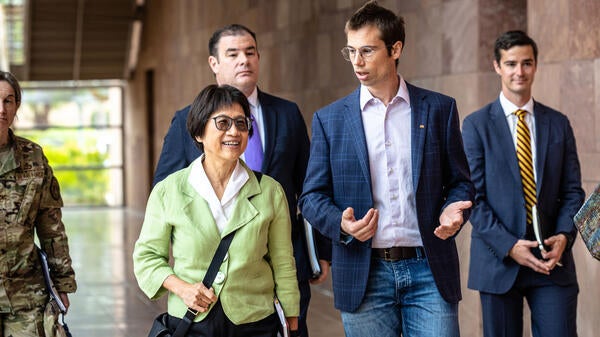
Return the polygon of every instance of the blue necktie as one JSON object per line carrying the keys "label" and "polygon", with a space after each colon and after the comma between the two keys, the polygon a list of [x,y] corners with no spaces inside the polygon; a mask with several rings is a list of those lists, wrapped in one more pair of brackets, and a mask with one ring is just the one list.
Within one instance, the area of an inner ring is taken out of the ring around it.
{"label": "blue necktie", "polygon": [[245,153],[245,161],[249,168],[256,171],[261,171],[262,164],[263,160],[263,152],[259,129],[256,121],[253,117],[252,124],[253,135],[249,138],[247,147]]}

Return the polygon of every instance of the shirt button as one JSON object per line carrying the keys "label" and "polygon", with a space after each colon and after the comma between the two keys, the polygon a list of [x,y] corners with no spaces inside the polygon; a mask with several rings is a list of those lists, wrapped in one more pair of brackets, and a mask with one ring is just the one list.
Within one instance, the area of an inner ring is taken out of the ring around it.
{"label": "shirt button", "polygon": [[214,283],[219,284],[223,283],[223,282],[225,279],[225,274],[219,271],[216,276],[214,282]]}

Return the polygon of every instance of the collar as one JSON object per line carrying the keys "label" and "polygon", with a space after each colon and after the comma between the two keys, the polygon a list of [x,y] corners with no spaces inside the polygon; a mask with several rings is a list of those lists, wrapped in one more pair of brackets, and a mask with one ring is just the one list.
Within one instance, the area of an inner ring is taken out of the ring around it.
{"label": "collar", "polygon": [[251,94],[251,95],[247,97],[248,101],[249,101],[250,105],[256,109],[257,108],[259,103],[258,100],[258,91],[256,86],[255,88]]}
{"label": "collar", "polygon": [[7,139],[8,139],[7,143],[3,145],[0,145],[0,151],[7,150],[13,147],[13,145],[15,142],[15,137],[13,131],[9,127],[8,131],[8,135]]}
{"label": "collar", "polygon": [[528,111],[532,116],[534,112],[533,105],[534,107],[534,102],[532,97],[531,96],[529,100],[524,106],[520,107],[516,106],[515,104],[511,102],[504,96],[503,92],[500,92],[499,99],[501,105],[506,118],[507,117],[511,115],[517,110],[519,109]]}
{"label": "collar", "polygon": [[16,137],[11,129],[9,127],[8,132],[8,143],[0,149],[0,176],[20,166],[20,155],[16,149]]}
{"label": "collar", "polygon": [[[399,80],[399,87],[397,92],[390,102],[390,104],[393,103],[399,99],[403,100],[410,105],[410,99],[409,94],[406,83],[402,76],[398,74]],[[370,102],[374,100],[379,100],[373,96],[365,86],[361,84],[360,89],[360,99],[359,99],[361,111],[364,110],[365,106]]]}
{"label": "collar", "polygon": [[188,182],[194,189],[197,193],[210,203],[213,202],[220,202],[221,204],[225,204],[237,195],[242,186],[250,179],[248,173],[241,164],[239,159],[230,177],[221,200],[218,200],[204,169],[202,163],[205,157],[205,153],[200,156],[191,163],[190,174],[188,178]]}

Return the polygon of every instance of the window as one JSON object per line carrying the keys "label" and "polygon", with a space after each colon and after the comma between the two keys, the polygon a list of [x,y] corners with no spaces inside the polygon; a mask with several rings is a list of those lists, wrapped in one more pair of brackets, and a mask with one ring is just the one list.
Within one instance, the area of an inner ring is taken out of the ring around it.
{"label": "window", "polygon": [[22,102],[13,126],[17,135],[30,139],[41,145],[59,182],[63,200],[67,206],[121,206],[123,202],[123,153],[122,104],[123,88],[119,85],[101,85],[65,87],[63,83],[55,84],[51,87],[38,84],[24,82],[23,87]]}
{"label": "window", "polygon": [[24,62],[24,29],[23,25],[24,21],[24,0],[0,0],[0,4],[4,10],[4,28],[5,34],[4,38],[6,39],[8,55],[8,60],[11,65],[22,65]]}

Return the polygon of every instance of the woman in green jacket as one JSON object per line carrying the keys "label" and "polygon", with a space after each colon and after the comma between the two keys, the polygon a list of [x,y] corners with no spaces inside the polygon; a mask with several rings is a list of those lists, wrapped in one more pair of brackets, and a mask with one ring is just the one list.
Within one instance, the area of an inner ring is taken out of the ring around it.
{"label": "woman in green jacket", "polygon": [[48,299],[40,263],[33,237],[37,235],[42,248],[46,251],[52,279],[62,301],[68,309],[69,303],[67,293],[75,292],[76,288],[75,275],[71,264],[66,233],[61,218],[62,201],[58,183],[40,146],[24,138],[16,136],[10,128],[14,120],[21,103],[21,90],[17,79],[9,72],[0,71],[0,256],[0,335],[26,337],[44,336],[43,323],[43,315]]}
{"label": "woman in green jacket", "polygon": [[[245,150],[252,133],[250,107],[244,94],[233,87],[210,85],[200,92],[191,107],[187,123],[188,132],[195,139],[203,154],[186,168],[172,174],[155,186],[150,195],[141,232],[133,253],[134,269],[140,288],[153,300],[168,292],[168,327],[173,331],[189,307],[199,312],[187,336],[276,337],[279,322],[273,303],[274,295],[278,297],[291,330],[295,330],[299,313],[299,292],[297,286],[295,264],[292,249],[290,220],[285,194],[279,183],[266,175],[259,180],[240,158]],[[236,229],[237,231],[210,290],[201,283],[221,238]],[[173,265],[169,264],[169,250],[172,249]]]}

